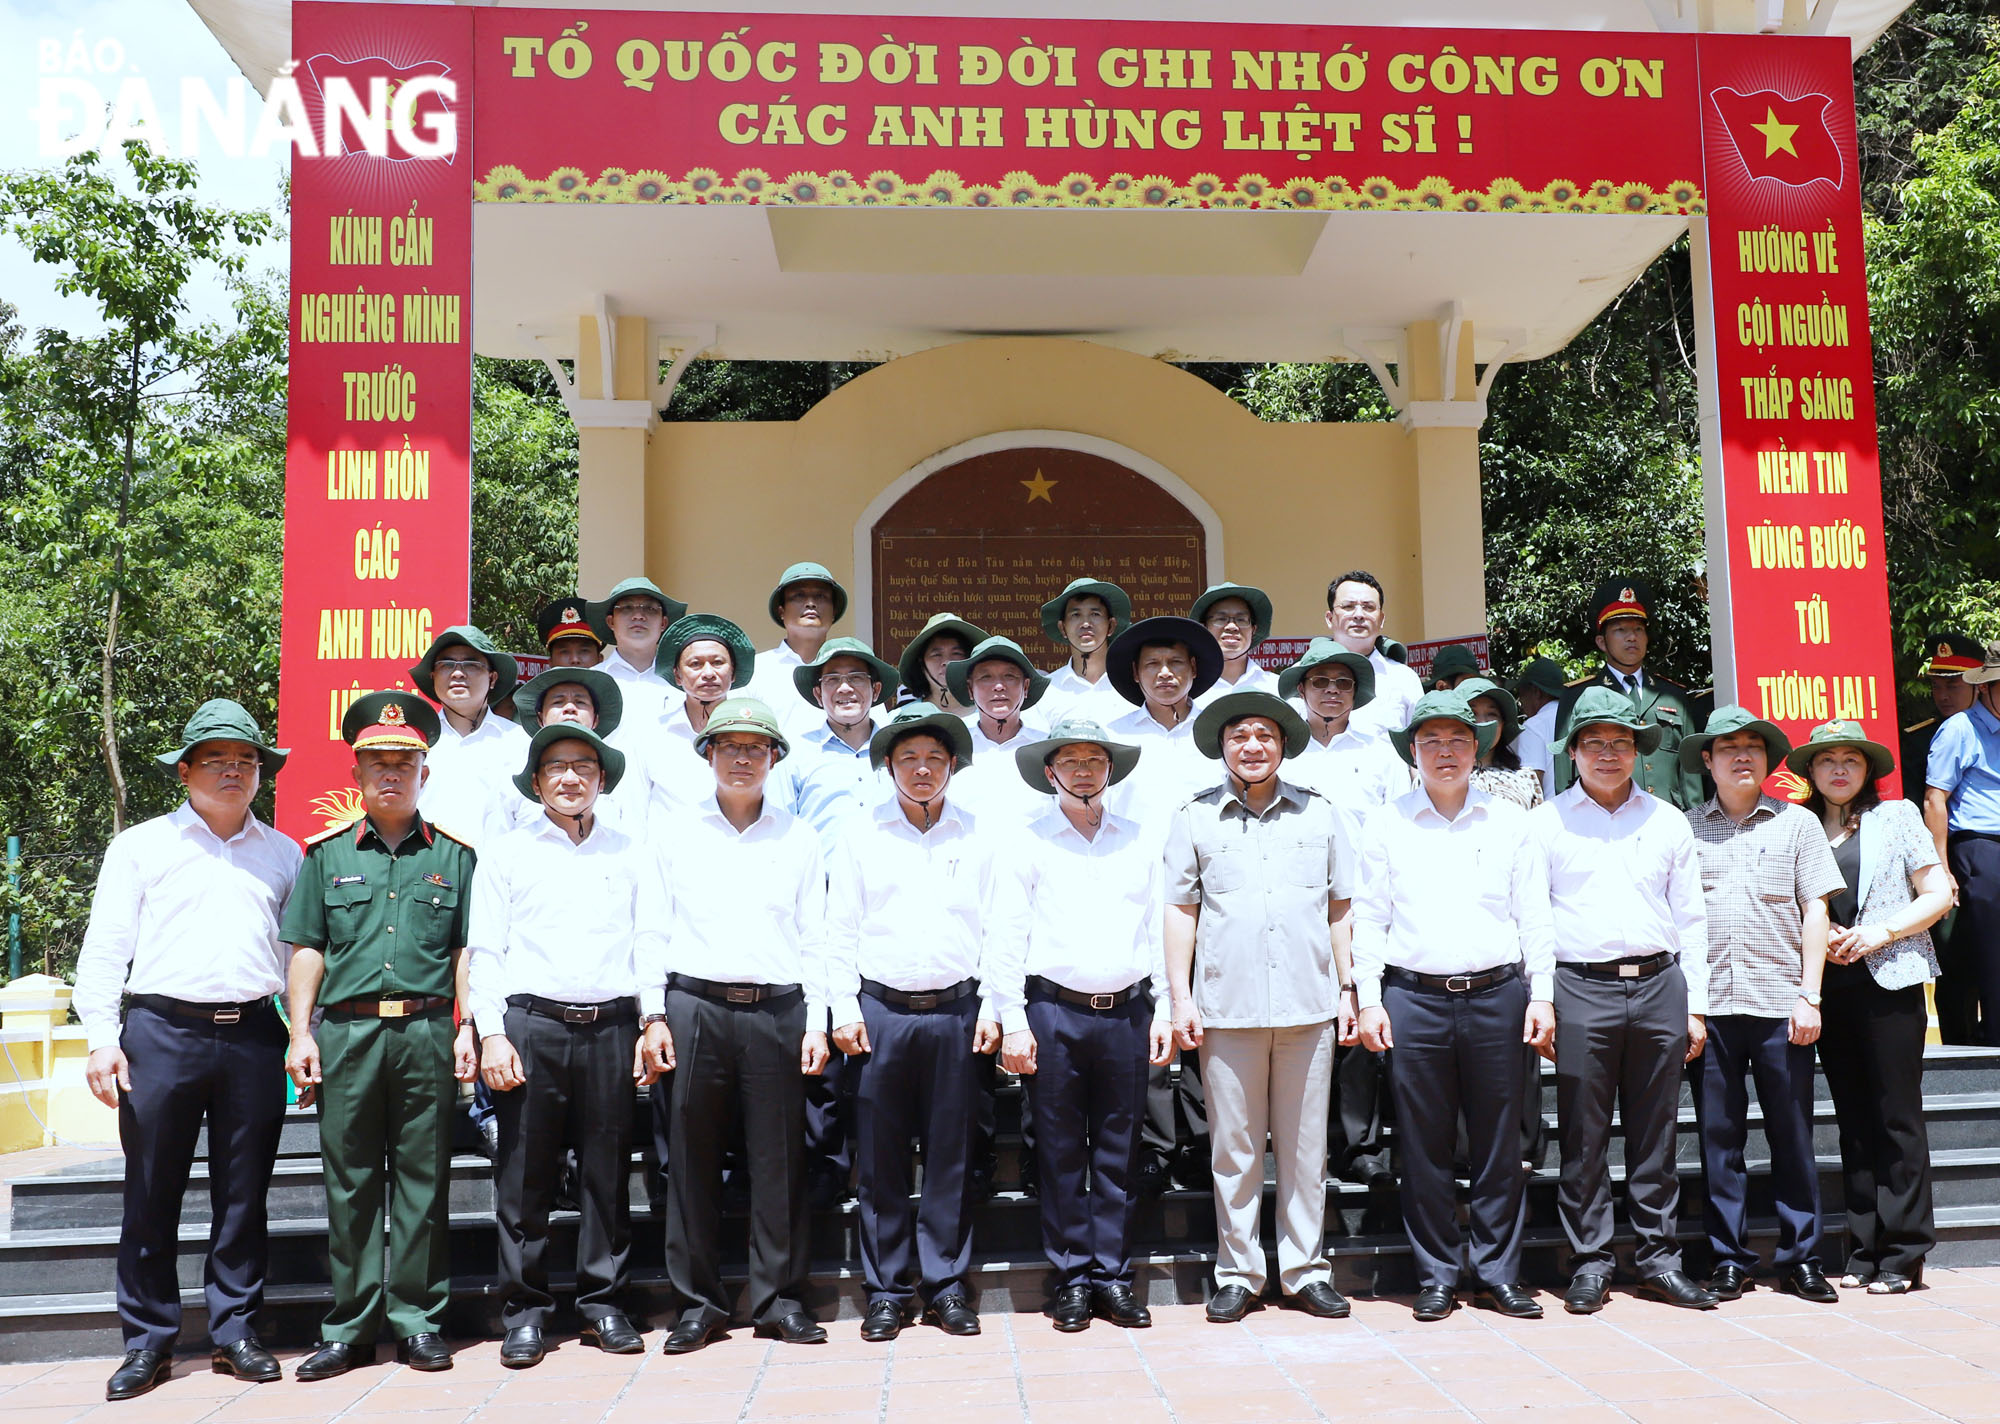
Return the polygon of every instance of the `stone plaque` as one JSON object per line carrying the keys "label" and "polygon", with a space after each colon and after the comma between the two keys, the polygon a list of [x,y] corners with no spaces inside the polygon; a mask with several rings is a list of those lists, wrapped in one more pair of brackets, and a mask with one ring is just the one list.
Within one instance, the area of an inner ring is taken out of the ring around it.
{"label": "stone plaque", "polygon": [[1040,606],[1078,576],[1111,580],[1132,595],[1135,617],[1185,613],[1206,585],[1205,534],[1196,516],[1163,488],[1129,468],[1096,455],[1056,448],[1026,447],[977,456],[933,473],[910,490],[879,518],[873,532],[874,646],[892,662],[931,614],[949,611],[994,634],[1015,638],[1040,666],[1052,666],[1061,660],[1040,627]]}

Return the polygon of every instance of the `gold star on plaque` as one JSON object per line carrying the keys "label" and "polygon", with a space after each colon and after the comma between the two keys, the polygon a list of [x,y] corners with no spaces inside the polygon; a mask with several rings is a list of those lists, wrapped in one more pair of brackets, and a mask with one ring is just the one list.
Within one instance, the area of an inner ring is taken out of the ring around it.
{"label": "gold star on plaque", "polygon": [[1050,492],[1058,482],[1046,478],[1038,468],[1033,478],[1019,482],[1028,490],[1027,502],[1031,503],[1037,500],[1053,503]]}
{"label": "gold star on plaque", "polygon": [[1767,106],[1767,116],[1764,123],[1751,126],[1754,130],[1763,134],[1766,144],[1765,158],[1782,151],[1798,157],[1792,138],[1799,125],[1782,123],[1776,118],[1774,109]]}

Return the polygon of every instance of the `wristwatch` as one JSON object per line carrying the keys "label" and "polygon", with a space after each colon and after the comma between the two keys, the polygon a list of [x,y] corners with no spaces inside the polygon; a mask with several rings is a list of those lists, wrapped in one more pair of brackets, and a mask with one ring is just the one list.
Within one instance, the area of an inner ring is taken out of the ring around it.
{"label": "wristwatch", "polygon": [[1799,997],[1805,1000],[1807,1004],[1816,1008],[1821,1006],[1823,996],[1819,993],[1800,990]]}
{"label": "wristwatch", "polygon": [[642,1016],[641,1022],[642,1029],[657,1023],[667,1023],[667,1017],[666,1013],[655,1013]]}

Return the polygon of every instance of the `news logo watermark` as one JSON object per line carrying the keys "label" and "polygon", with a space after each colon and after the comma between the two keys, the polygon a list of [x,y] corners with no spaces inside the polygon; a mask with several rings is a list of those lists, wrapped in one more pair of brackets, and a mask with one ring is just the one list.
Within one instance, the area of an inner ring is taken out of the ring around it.
{"label": "news logo watermark", "polygon": [[[239,75],[218,85],[205,76],[185,75],[174,81],[141,74],[116,36],[88,39],[80,31],[67,40],[47,35],[38,41],[36,102],[27,115],[37,126],[37,156],[55,161],[136,139],[176,158],[198,159],[206,152],[233,158],[258,157],[287,151],[304,158],[333,158],[361,154],[394,161],[456,159],[458,82],[447,66],[431,61],[403,67],[376,56],[347,58],[324,53],[286,63],[262,97]],[[176,121],[162,119],[164,102]]]}

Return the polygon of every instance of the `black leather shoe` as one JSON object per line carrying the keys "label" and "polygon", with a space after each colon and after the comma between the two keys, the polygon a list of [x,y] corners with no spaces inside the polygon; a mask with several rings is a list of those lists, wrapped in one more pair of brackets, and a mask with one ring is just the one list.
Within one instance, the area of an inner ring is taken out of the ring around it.
{"label": "black leather shoe", "polygon": [[1215,1323],[1237,1323],[1245,1317],[1253,1303],[1253,1297],[1246,1287],[1231,1285],[1220,1288],[1209,1300],[1206,1309],[1206,1320]]}
{"label": "black leather shoe", "polygon": [[826,1330],[802,1310],[797,1310],[777,1320],[759,1323],[754,1330],[757,1337],[774,1338],[789,1344],[823,1344],[828,1338]]}
{"label": "black leather shoe", "polygon": [[113,1402],[134,1398],[149,1392],[171,1376],[171,1351],[154,1349],[134,1349],[127,1351],[120,1365],[109,1378],[106,1388],[106,1399]]}
{"label": "black leather shoe", "polygon": [[1152,1324],[1149,1311],[1129,1285],[1120,1283],[1092,1287],[1092,1308],[1095,1314],[1113,1324],[1126,1328],[1146,1328]]}
{"label": "black leather shoe", "polygon": [[892,1300],[878,1300],[870,1305],[865,1315],[860,1333],[863,1340],[874,1343],[886,1342],[897,1338],[905,1322],[904,1310]]}
{"label": "black leather shoe", "polygon": [[211,1367],[213,1373],[231,1375],[246,1382],[259,1383],[276,1381],[283,1376],[278,1361],[262,1345],[255,1335],[251,1334],[227,1345],[218,1346],[213,1350]]}
{"label": "black leather shoe", "polygon": [[613,1312],[586,1322],[581,1333],[581,1341],[593,1344],[608,1354],[642,1354],[645,1348],[641,1334],[624,1314]]}
{"label": "black leather shoe", "polygon": [[1686,1309],[1709,1310],[1716,1308],[1719,1302],[1715,1294],[1698,1286],[1681,1271],[1668,1271],[1645,1277],[1637,1283],[1636,1292],[1644,1297]]}
{"label": "black leather shoe", "polygon": [[1300,1290],[1293,1298],[1297,1307],[1316,1317],[1331,1319],[1346,1319],[1351,1313],[1351,1304],[1328,1282],[1313,1282]]}
{"label": "black leather shoe", "polygon": [[1778,1286],[1780,1291],[1810,1302],[1826,1304],[1837,1303],[1839,1294],[1824,1275],[1820,1267],[1811,1263],[1804,1263],[1780,1275]]}
{"label": "black leather shoe", "polygon": [[1454,1290],[1448,1286],[1433,1284],[1420,1289],[1413,1304],[1413,1316],[1416,1321],[1428,1323],[1444,1320],[1457,1309],[1457,1303]]}
{"label": "black leather shoe", "polygon": [[453,1368],[452,1353],[440,1335],[433,1332],[421,1332],[399,1340],[396,1352],[398,1362],[420,1372],[443,1372]]}
{"label": "black leather shoe", "polygon": [[545,1355],[543,1332],[538,1327],[522,1326],[509,1330],[504,1337],[500,1353],[500,1361],[503,1366],[513,1369],[529,1368],[540,1363]]}
{"label": "black leather shoe", "polygon": [[1090,1286],[1083,1284],[1061,1287],[1056,1293],[1051,1312],[1055,1328],[1060,1332],[1073,1333],[1088,1329],[1092,1319]]}
{"label": "black leather shoe", "polygon": [[1543,1308],[1530,1292],[1513,1283],[1484,1285],[1474,1293],[1474,1304],[1514,1319],[1539,1319],[1543,1317]]}
{"label": "black leather shoe", "polygon": [[949,1335],[966,1337],[980,1335],[981,1329],[979,1317],[962,1295],[953,1294],[931,1302],[923,1316],[923,1323],[936,1327]]}
{"label": "black leather shoe", "polygon": [[296,1380],[309,1382],[335,1378],[356,1368],[374,1363],[374,1348],[344,1342],[322,1342],[316,1351],[295,1367],[294,1376]]}
{"label": "black leather shoe", "polygon": [[722,1338],[725,1332],[725,1322],[708,1320],[698,1315],[681,1318],[668,1334],[662,1348],[662,1354],[679,1355],[698,1351],[713,1341]]}
{"label": "black leather shoe", "polygon": [[1716,1268],[1704,1287],[1721,1301],[1736,1301],[1747,1291],[1754,1289],[1754,1284],[1742,1267],[1732,1264],[1725,1264]]}
{"label": "black leather shoe", "polygon": [[1564,1296],[1564,1308],[1569,1314],[1584,1315],[1597,1313],[1602,1309],[1605,1302],[1608,1278],[1601,1275],[1577,1275],[1572,1281]]}

